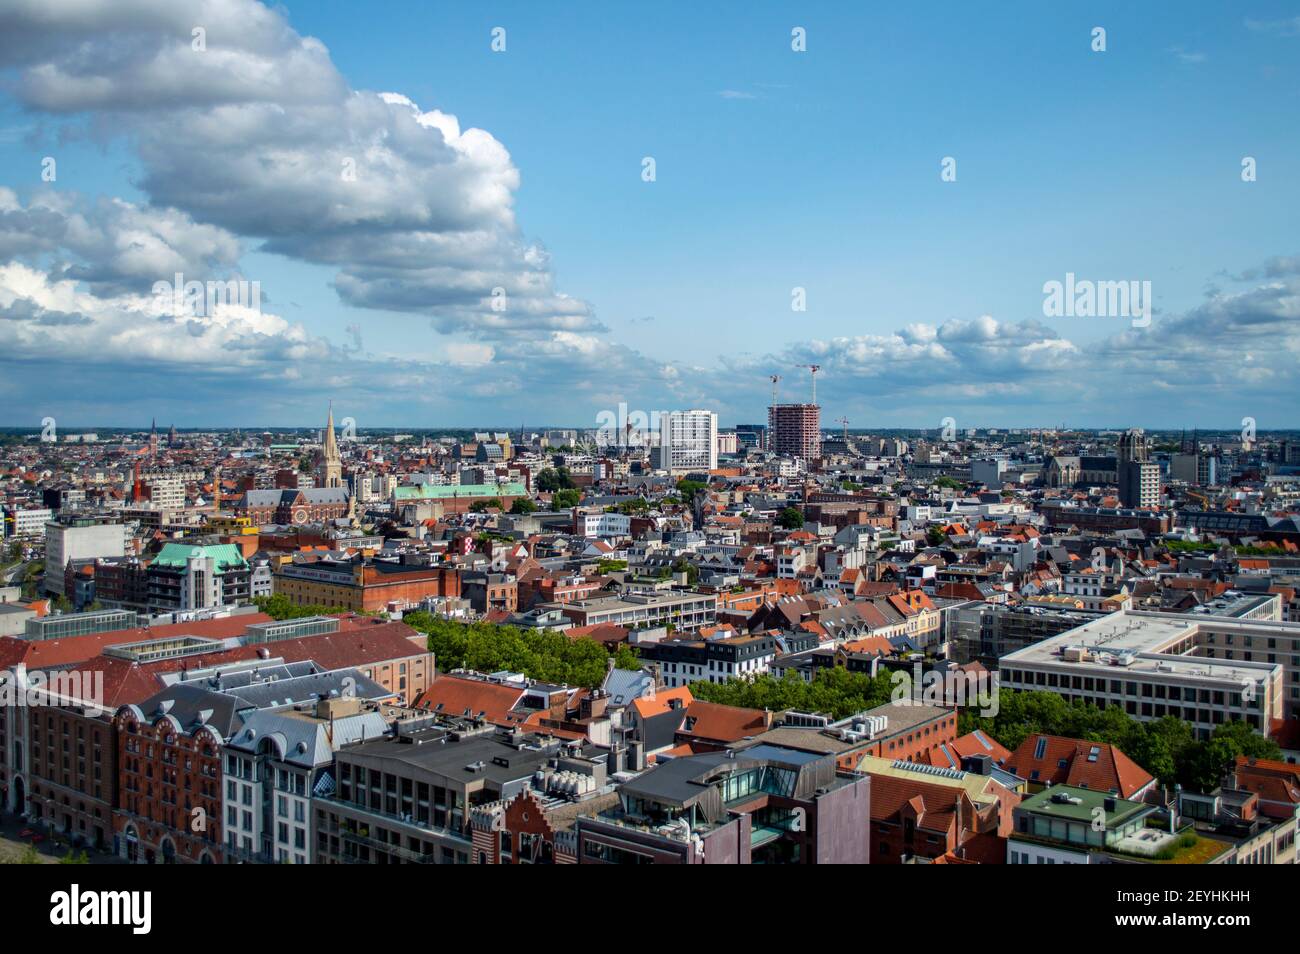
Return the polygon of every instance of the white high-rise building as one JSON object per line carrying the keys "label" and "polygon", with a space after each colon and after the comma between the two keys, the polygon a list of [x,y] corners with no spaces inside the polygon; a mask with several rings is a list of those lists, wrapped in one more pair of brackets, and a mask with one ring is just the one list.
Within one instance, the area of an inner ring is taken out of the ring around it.
{"label": "white high-rise building", "polygon": [[715,412],[699,409],[665,412],[660,414],[659,456],[660,468],[671,471],[705,471],[717,469],[717,416]]}

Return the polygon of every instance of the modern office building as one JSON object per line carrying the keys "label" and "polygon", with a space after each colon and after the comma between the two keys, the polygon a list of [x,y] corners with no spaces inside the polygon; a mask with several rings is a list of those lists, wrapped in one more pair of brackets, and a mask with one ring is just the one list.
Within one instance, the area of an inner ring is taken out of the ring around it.
{"label": "modern office building", "polygon": [[247,604],[250,600],[250,567],[235,544],[195,546],[181,543],[167,543],[148,567],[148,599],[151,609],[163,611],[184,611]]}
{"label": "modern office building", "polygon": [[1209,454],[1193,451],[1195,452],[1175,454],[1171,457],[1170,477],[1197,486],[1214,486],[1218,481],[1217,458]]}
{"label": "modern office building", "polygon": [[1189,722],[1198,738],[1208,738],[1215,727],[1229,721],[1243,721],[1262,734],[1269,734],[1275,721],[1291,716],[1300,706],[1300,624],[1233,619],[1217,616],[1121,611],[1007,654],[998,663],[1003,688],[1056,692],[1069,701],[1077,699],[1103,706],[1118,705],[1133,717],[1146,721],[1168,715]]}
{"label": "modern office building", "polygon": [[54,511],[48,508],[25,508],[11,507],[5,511],[2,524],[3,536],[21,539],[31,539],[39,537],[45,532],[45,526],[54,517]]}
{"label": "modern office building", "polygon": [[1097,618],[1096,614],[1070,609],[1058,609],[1035,606],[998,604],[973,600],[944,610],[944,634],[952,657],[958,663],[979,662],[990,668],[995,667],[1000,658],[1032,644],[1086,624]]}
{"label": "modern office building", "polygon": [[768,425],[764,424],[737,424],[735,430],[739,449],[764,449],[767,444]]}

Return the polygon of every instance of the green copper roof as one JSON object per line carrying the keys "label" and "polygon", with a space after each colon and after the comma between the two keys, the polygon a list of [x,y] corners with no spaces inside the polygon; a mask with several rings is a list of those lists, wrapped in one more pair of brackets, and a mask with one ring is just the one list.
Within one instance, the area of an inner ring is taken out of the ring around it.
{"label": "green copper roof", "polygon": [[191,557],[212,558],[219,569],[232,568],[242,569],[248,566],[237,545],[231,544],[221,544],[202,546],[180,543],[166,543],[153,562],[156,565],[183,568]]}
{"label": "green copper roof", "polygon": [[457,498],[478,497],[488,498],[510,496],[527,496],[527,491],[523,483],[516,482],[498,484],[431,485],[427,484],[398,486],[395,490],[395,499],[399,501],[453,499]]}
{"label": "green copper roof", "polygon": [[[1023,800],[1019,806],[1022,811],[1078,822],[1090,822],[1096,817],[1101,817],[1108,828],[1118,828],[1132,816],[1146,809],[1145,804],[1122,799],[1107,792],[1062,784],[1051,787]],[[1069,795],[1078,802],[1057,803],[1053,801],[1053,795]],[[1103,806],[1107,798],[1115,798],[1115,807],[1108,810]]]}

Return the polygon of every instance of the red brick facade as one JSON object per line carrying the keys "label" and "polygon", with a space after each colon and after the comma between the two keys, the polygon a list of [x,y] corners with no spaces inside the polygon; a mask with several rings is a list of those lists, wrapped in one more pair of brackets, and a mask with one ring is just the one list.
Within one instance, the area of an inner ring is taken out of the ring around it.
{"label": "red brick facade", "polygon": [[221,739],[215,730],[204,725],[187,734],[171,716],[161,714],[151,725],[134,705],[121,708],[116,716],[120,789],[120,805],[113,819],[122,852],[129,860],[146,863],[221,863],[222,857]]}

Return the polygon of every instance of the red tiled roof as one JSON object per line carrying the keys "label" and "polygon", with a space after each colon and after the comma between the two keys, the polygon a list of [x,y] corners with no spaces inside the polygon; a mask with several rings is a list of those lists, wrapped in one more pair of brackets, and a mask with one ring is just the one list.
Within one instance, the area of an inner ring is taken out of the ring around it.
{"label": "red tiled roof", "polygon": [[869,773],[871,777],[870,813],[873,820],[881,821],[895,818],[905,806],[910,806],[916,813],[916,827],[933,831],[948,832],[952,826],[959,798],[963,803],[963,816],[969,820],[974,818],[974,807],[963,790],[907,778]]}
{"label": "red tiled roof", "polygon": [[632,705],[640,719],[650,718],[668,712],[671,700],[679,700],[684,708],[693,702],[694,698],[688,686],[682,686],[674,689],[657,691],[653,697],[642,696],[632,701]]}
{"label": "red tiled roof", "polygon": [[271,617],[261,613],[214,619],[145,627],[138,627],[88,635],[29,642],[24,660],[29,669],[63,667],[69,667],[100,655],[105,647],[179,636],[197,636],[205,638],[220,639],[243,635],[247,625],[271,621]]}
{"label": "red tiled roof", "polygon": [[918,755],[917,762],[943,768],[960,769],[962,759],[970,756],[989,755],[997,765],[1002,765],[1011,755],[1010,751],[980,730],[976,730],[947,743],[941,743]]}
{"label": "red tiled roof", "polygon": [[[1115,791],[1123,798],[1129,798],[1153,783],[1153,777],[1117,748],[1104,743],[1031,733],[1010,756],[1005,766],[1008,771],[1037,784],[1069,784],[1104,792]],[[1042,754],[1036,758],[1040,743],[1042,739]]]}
{"label": "red tiled roof", "polygon": [[611,644],[624,642],[628,639],[629,629],[615,624],[598,624],[590,626],[570,627],[564,634],[574,639],[583,638],[590,638],[603,644]]}
{"label": "red tiled roof", "polygon": [[768,713],[763,710],[737,707],[699,700],[695,700],[686,707],[678,733],[701,740],[724,742],[735,742],[764,731],[768,728]]}
{"label": "red tiled roof", "polygon": [[481,711],[491,722],[505,722],[513,707],[524,694],[525,690],[521,687],[470,679],[447,675],[438,677],[416,700],[415,707],[439,712],[450,715],[461,716],[468,710],[470,715],[477,716]]}
{"label": "red tiled roof", "polygon": [[399,622],[382,622],[378,624],[359,627],[349,627],[337,632],[278,641],[264,646],[272,656],[283,657],[287,663],[310,659],[329,670],[371,665],[415,655],[427,651],[425,637],[406,624]]}

